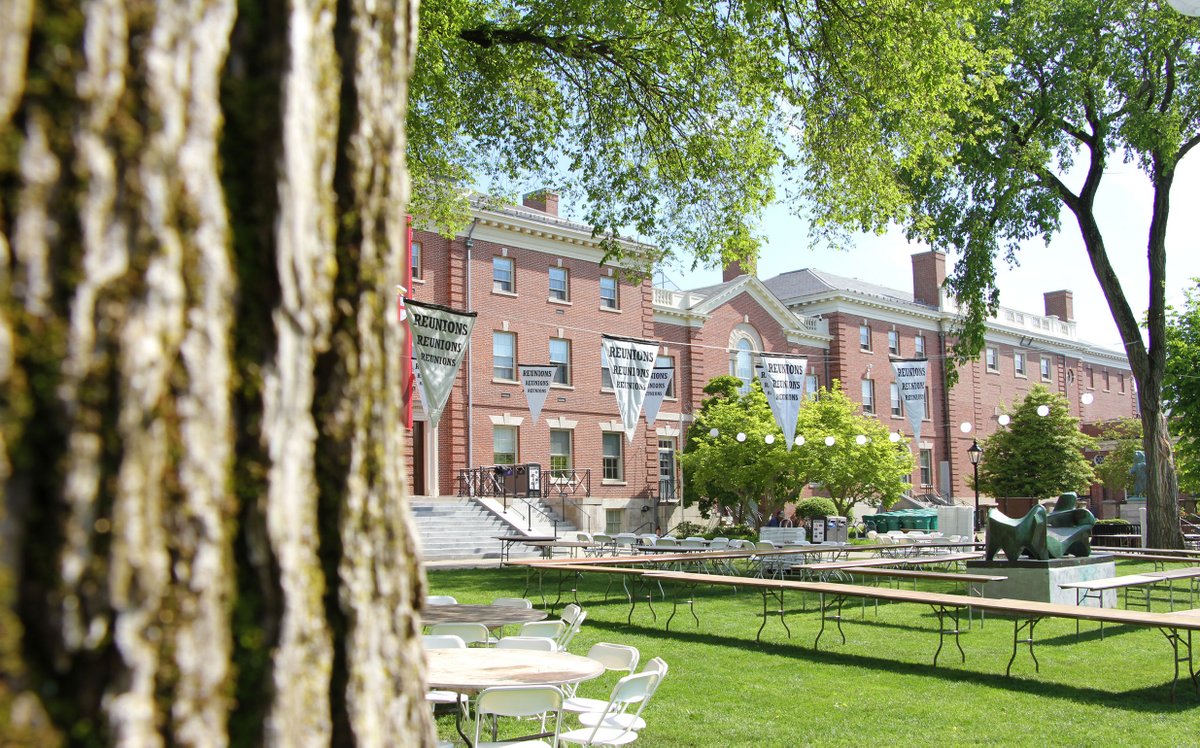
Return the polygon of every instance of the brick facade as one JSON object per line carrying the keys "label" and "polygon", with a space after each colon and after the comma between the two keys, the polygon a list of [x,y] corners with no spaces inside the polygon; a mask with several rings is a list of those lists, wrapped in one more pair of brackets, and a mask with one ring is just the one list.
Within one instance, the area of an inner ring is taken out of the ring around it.
{"label": "brick facade", "polygon": [[[953,317],[943,306],[940,284],[945,275],[945,257],[935,252],[915,255],[913,292],[872,286],[814,271],[798,271],[766,281],[731,270],[720,285],[691,291],[667,291],[602,262],[604,256],[587,229],[527,207],[508,210],[478,209],[474,224],[452,240],[417,230],[421,262],[411,297],[478,313],[470,350],[435,433],[420,423],[409,440],[409,484],[429,494],[456,494],[460,469],[494,464],[493,436],[497,427],[517,430],[517,460],[550,467],[551,429],[570,432],[572,466],[591,470],[591,497],[581,500],[585,521],[600,532],[611,518],[626,530],[648,530],[647,525],[677,521],[679,514],[648,514],[642,509],[679,495],[678,467],[671,485],[659,482],[660,448],[679,449],[709,379],[734,372],[738,340],[749,341],[753,351],[805,355],[820,387],[839,379],[851,399],[863,402],[863,382],[873,383],[874,415],[890,429],[912,436],[907,419],[891,410],[892,360],[916,357],[918,336],[930,361],[928,409],[916,450],[930,449],[931,464],[923,479],[919,466],[911,478],[916,493],[936,490],[963,498],[971,496],[967,447],[1000,427],[996,417],[1039,383],[1066,396],[1075,415],[1090,423],[1136,414],[1136,399],[1129,369],[1121,354],[1093,348],[1075,339],[1069,290],[1047,293],[1046,305],[1061,315],[1044,317],[1004,309],[986,338],[997,365],[990,371],[984,355],[959,370],[959,383],[948,391],[944,384]],[[615,396],[601,384],[600,337],[604,333],[659,341],[676,366],[675,395],[664,400],[655,429],[640,428],[632,444],[622,437],[622,478],[604,481],[603,434],[620,428]],[[570,345],[570,383],[551,388],[538,423],[532,423],[524,392],[514,373],[497,377],[492,338],[497,332],[515,336],[515,364],[548,364],[552,337]],[[493,286],[493,258],[512,268],[512,291]],[[601,279],[619,288],[619,308],[607,308],[601,297]],[[549,287],[552,273],[559,282],[565,272],[568,298],[558,299]],[[1015,356],[1024,356],[1025,375],[1015,371]],[[864,348],[859,333],[866,327],[870,343]],[[550,194],[537,207],[557,205]],[[889,351],[889,334],[895,334],[897,348]],[[1047,377],[1042,378],[1041,357],[1047,358]],[[963,422],[973,425],[970,434],[959,430]]]}

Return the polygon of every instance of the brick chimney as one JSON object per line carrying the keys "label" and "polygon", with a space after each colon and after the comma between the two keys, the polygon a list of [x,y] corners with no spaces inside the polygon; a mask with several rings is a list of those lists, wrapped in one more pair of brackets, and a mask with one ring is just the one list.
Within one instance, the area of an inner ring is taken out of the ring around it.
{"label": "brick chimney", "polygon": [[550,216],[558,217],[558,209],[559,197],[558,193],[549,190],[543,189],[526,194],[523,198],[523,205],[528,208],[545,213]]}
{"label": "brick chimney", "polygon": [[917,254],[911,256],[913,276],[913,293],[915,302],[940,309],[942,305],[942,289],[946,276],[946,255],[942,252],[935,250]]}
{"label": "brick chimney", "polygon": [[740,260],[731,260],[724,268],[722,278],[722,282],[727,282],[733,280],[742,275],[756,275],[756,260],[753,258],[747,258],[744,265]]}
{"label": "brick chimney", "polygon": [[1060,290],[1044,293],[1045,316],[1055,316],[1064,321],[1074,321],[1073,308],[1073,293],[1069,290]]}

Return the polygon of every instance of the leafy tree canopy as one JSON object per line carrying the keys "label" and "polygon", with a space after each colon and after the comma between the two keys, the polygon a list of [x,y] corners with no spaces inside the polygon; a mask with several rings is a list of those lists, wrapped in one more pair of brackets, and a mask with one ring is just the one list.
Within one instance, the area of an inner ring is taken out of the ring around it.
{"label": "leafy tree canopy", "polygon": [[[1044,499],[1069,491],[1086,493],[1094,477],[1091,463],[1083,456],[1083,451],[1097,448],[1095,440],[1081,432],[1078,427],[1078,420],[1070,416],[1067,401],[1061,394],[1051,392],[1042,385],[1036,385],[1011,414],[1011,421],[1008,428],[997,431],[983,441],[983,455],[979,465],[979,487],[981,491],[996,497],[1029,497]],[[1046,415],[1039,415],[1038,409],[1044,406],[1048,411]]]}
{"label": "leafy tree canopy", "polygon": [[420,47],[410,96],[408,157],[414,184],[413,211],[449,232],[466,223],[470,189],[483,183],[489,190],[553,186],[568,197],[599,236],[631,235],[708,264],[756,254],[755,218],[775,197],[775,176],[782,176],[794,198],[810,197],[818,207],[816,231],[830,235],[840,226],[878,230],[909,204],[909,195],[897,179],[893,164],[945,163],[955,145],[950,125],[978,95],[988,93],[985,62],[971,42],[977,20],[988,14],[987,0],[866,0],[862,2],[770,0],[631,3],[621,0],[431,0],[420,7]]}
{"label": "leafy tree canopy", "polygon": [[[842,516],[851,517],[854,504],[861,502],[887,509],[911,487],[908,481],[916,464],[906,439],[891,443],[888,430],[877,419],[862,415],[860,406],[845,395],[836,379],[831,389],[821,388],[816,398],[805,403],[800,409],[797,431],[806,438],[804,445],[795,449],[800,471],[808,481],[819,482]],[[833,446],[825,444],[826,437],[834,437]]]}
{"label": "leafy tree canopy", "polygon": [[1133,477],[1130,471],[1134,463],[1135,453],[1143,448],[1143,438],[1141,421],[1133,418],[1124,418],[1104,424],[1098,438],[1102,446],[1110,446],[1101,462],[1094,469],[1097,480],[1110,489],[1119,491],[1132,489],[1134,484]]}
{"label": "leafy tree canopy", "polygon": [[793,458],[786,448],[760,385],[755,381],[746,394],[739,394],[741,381],[731,375],[712,379],[704,390],[707,396],[688,433],[687,443],[680,459],[685,478],[685,503],[697,505],[706,516],[714,510],[729,509],[737,519],[758,526],[773,512],[799,493],[804,483]]}
{"label": "leafy tree canopy", "polygon": [[[955,117],[951,129],[959,147],[949,168],[932,161],[914,169],[898,165],[918,205],[907,225],[910,235],[961,254],[947,284],[964,311],[954,355],[960,363],[973,359],[983,346],[986,323],[1000,304],[995,269],[1001,258],[1014,263],[1021,243],[1039,236],[1048,242],[1065,214],[1073,218],[1124,344],[1138,387],[1148,468],[1149,543],[1159,548],[1183,547],[1176,506],[1176,478],[1162,405],[1161,388],[1165,362],[1166,229],[1170,210],[1170,192],[1178,164],[1200,140],[1200,24],[1160,3],[1131,0],[1019,0],[995,9],[976,29],[978,52],[990,65],[982,72],[995,82],[994,97]],[[1131,163],[1147,175],[1152,188],[1152,213],[1146,241],[1149,283],[1145,338],[1110,259],[1095,211],[1097,191],[1115,159]]]}
{"label": "leafy tree canopy", "polygon": [[1183,309],[1170,309],[1167,344],[1166,376],[1164,382],[1164,399],[1170,411],[1172,432],[1177,438],[1175,450],[1178,461],[1180,487],[1192,493],[1200,493],[1200,279],[1196,288],[1189,289]]}

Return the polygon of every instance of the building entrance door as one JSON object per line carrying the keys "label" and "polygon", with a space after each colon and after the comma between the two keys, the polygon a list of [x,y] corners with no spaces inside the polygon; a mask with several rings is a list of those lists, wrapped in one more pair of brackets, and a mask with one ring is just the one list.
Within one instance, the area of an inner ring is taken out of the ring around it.
{"label": "building entrance door", "polygon": [[410,468],[412,476],[411,489],[412,495],[417,496],[427,495],[426,477],[425,473],[426,461],[426,422],[414,420],[411,435],[411,450],[412,456]]}
{"label": "building entrance door", "polygon": [[676,470],[675,443],[673,439],[659,439],[659,501],[676,501]]}

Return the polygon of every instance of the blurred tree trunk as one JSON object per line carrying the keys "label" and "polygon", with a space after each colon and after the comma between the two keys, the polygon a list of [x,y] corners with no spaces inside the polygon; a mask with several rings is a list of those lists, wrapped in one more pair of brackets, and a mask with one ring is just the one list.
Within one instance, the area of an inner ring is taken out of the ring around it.
{"label": "blurred tree trunk", "polygon": [[76,745],[419,745],[433,743],[413,610],[425,594],[402,477],[399,334],[392,303],[400,276],[407,195],[403,126],[415,38],[415,3],[344,0],[86,0],[0,1],[5,20],[0,87],[0,397],[8,519],[5,527],[19,584],[15,608],[25,636],[16,688],[37,694],[54,724]]}

